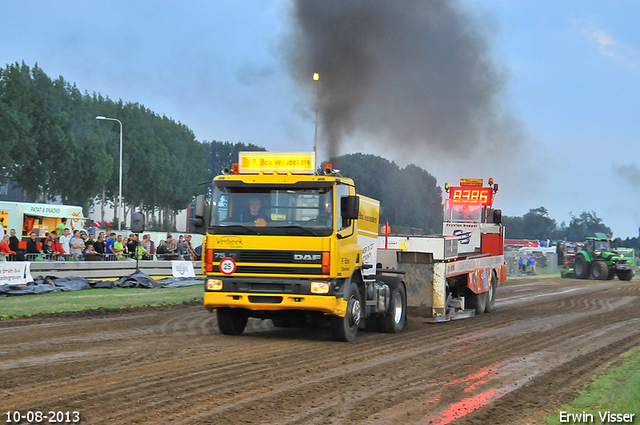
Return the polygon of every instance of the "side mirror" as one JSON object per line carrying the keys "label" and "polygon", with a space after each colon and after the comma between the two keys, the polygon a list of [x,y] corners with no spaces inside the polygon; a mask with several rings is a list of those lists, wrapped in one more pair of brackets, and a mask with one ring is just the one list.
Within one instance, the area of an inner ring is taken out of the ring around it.
{"label": "side mirror", "polygon": [[351,220],[358,219],[359,213],[359,204],[360,198],[354,194],[350,196],[342,197],[341,200],[341,214],[343,219]]}
{"label": "side mirror", "polygon": [[206,195],[198,195],[195,202],[194,217],[195,215],[194,226],[197,228],[203,228],[205,225],[206,198]]}
{"label": "side mirror", "polygon": [[496,224],[501,224],[502,220],[502,211],[499,209],[497,209],[493,211],[493,222]]}

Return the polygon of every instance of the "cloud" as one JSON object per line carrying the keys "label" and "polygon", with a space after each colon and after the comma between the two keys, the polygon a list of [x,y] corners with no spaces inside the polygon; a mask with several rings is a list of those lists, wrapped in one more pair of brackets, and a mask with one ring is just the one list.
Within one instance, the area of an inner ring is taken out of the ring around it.
{"label": "cloud", "polygon": [[637,69],[639,64],[639,54],[637,49],[633,46],[620,41],[604,29],[598,29],[583,22],[581,24],[583,34],[587,36],[597,47],[601,54],[624,64],[633,69]]}
{"label": "cloud", "polygon": [[589,34],[596,42],[599,46],[601,52],[605,55],[612,57],[617,57],[613,50],[613,48],[617,43],[610,34],[603,30],[594,30]]}
{"label": "cloud", "polygon": [[635,164],[623,164],[625,165],[614,166],[614,173],[620,178],[624,181],[629,184],[636,189],[640,188],[640,168]]}

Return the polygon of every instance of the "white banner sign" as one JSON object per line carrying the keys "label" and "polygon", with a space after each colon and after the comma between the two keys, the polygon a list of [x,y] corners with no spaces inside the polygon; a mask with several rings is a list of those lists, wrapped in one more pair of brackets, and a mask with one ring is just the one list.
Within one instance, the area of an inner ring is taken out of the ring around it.
{"label": "white banner sign", "polygon": [[172,260],[172,275],[177,278],[182,277],[195,277],[192,261],[180,261]]}
{"label": "white banner sign", "polygon": [[15,285],[23,285],[33,280],[30,274],[30,262],[0,262],[0,285],[8,284]]}

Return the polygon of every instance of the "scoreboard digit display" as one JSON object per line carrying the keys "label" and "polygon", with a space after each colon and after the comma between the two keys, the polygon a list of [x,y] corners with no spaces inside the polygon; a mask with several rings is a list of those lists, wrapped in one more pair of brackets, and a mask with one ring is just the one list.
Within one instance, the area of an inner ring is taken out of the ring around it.
{"label": "scoreboard digit display", "polygon": [[490,187],[451,187],[449,191],[449,198],[455,203],[480,203],[484,206],[491,206],[492,204],[493,189]]}

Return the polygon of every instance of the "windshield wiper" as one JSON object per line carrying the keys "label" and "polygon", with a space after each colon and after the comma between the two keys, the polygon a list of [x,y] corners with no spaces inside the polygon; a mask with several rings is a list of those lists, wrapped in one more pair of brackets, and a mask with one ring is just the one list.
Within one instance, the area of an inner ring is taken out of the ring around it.
{"label": "windshield wiper", "polygon": [[307,228],[296,225],[292,225],[288,226],[283,226],[278,228],[289,229],[299,229],[306,233],[311,235],[314,236],[318,236],[318,234]]}
{"label": "windshield wiper", "polygon": [[240,230],[240,229],[244,230],[248,233],[252,233],[256,235],[261,235],[258,232],[250,228],[240,225],[226,225],[224,226],[214,226],[216,227],[224,230],[229,229]]}

